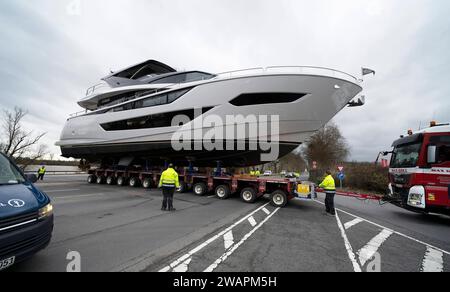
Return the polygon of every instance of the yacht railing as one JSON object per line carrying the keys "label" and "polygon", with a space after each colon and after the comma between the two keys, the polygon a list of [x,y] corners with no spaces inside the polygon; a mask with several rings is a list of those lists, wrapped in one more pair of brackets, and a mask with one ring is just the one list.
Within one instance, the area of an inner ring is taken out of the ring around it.
{"label": "yacht railing", "polygon": [[87,110],[83,110],[85,111],[80,111],[69,115],[69,119],[84,115],[88,113],[89,111]]}
{"label": "yacht railing", "polygon": [[344,79],[353,82],[359,83],[359,79],[356,77],[345,72],[324,67],[306,66],[272,66],[268,67],[251,68],[240,70],[225,72],[217,74],[218,77],[227,78],[232,78],[242,76],[247,76],[255,74],[271,74],[275,73],[284,74],[294,74],[311,75],[326,76]]}
{"label": "yacht railing", "polygon": [[86,96],[88,96],[92,94],[97,90],[101,88],[110,88],[108,84],[104,83],[101,83],[97,84],[91,87],[86,90]]}

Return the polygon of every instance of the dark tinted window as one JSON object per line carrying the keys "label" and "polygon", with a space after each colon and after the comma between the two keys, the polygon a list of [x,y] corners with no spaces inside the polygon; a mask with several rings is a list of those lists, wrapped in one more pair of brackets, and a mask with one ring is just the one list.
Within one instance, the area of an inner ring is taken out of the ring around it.
{"label": "dark tinted window", "polygon": [[176,83],[184,83],[186,80],[186,75],[184,74],[178,74],[176,75],[175,75],[159,79],[149,83],[152,84],[156,84],[169,83],[167,84]]}
{"label": "dark tinted window", "polygon": [[[194,120],[195,116],[195,112],[192,108],[192,110],[187,110],[167,113],[150,115],[126,120],[103,124],[101,125],[104,130],[109,131],[132,130],[141,129],[158,128],[167,127],[171,127],[173,118],[178,115],[184,115],[189,116],[190,120]],[[205,113],[213,108],[212,107],[208,108],[204,108],[201,112]]]}
{"label": "dark tinted window", "polygon": [[249,94],[243,94],[229,102],[236,106],[244,106],[255,105],[270,104],[289,103],[294,102],[305,96],[307,94],[299,93],[253,93]]}

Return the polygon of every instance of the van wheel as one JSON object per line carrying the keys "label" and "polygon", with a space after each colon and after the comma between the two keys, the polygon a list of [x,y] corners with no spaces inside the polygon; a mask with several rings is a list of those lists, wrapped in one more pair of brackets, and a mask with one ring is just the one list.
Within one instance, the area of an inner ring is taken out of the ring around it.
{"label": "van wheel", "polygon": [[117,180],[117,185],[120,186],[124,186],[126,184],[126,180],[125,178],[121,176],[122,177],[118,177]]}
{"label": "van wheel", "polygon": [[280,190],[272,193],[270,199],[271,205],[275,207],[279,207],[282,208],[286,206],[288,202],[288,198],[285,192]]}
{"label": "van wheel", "polygon": [[106,179],[106,184],[109,185],[114,185],[115,183],[115,178],[112,176],[108,176]]}
{"label": "van wheel", "polygon": [[142,182],[144,188],[146,189],[150,189],[152,186],[152,180],[150,178],[146,178],[145,180],[144,178],[143,184]]}
{"label": "van wheel", "polygon": [[129,185],[132,187],[138,187],[140,182],[141,181],[137,178],[135,177],[131,177],[133,178],[130,178]]}
{"label": "van wheel", "polygon": [[241,198],[244,202],[249,203],[253,203],[256,201],[257,197],[257,193],[255,189],[250,187],[248,188],[244,188],[241,192]]}
{"label": "van wheel", "polygon": [[97,179],[95,175],[89,175],[87,179],[87,181],[89,184],[93,184],[96,183],[96,182]]}
{"label": "van wheel", "polygon": [[215,190],[215,194],[219,199],[224,200],[229,198],[231,194],[231,191],[228,185],[219,185]]}
{"label": "van wheel", "polygon": [[99,184],[104,184],[105,180],[104,176],[100,176],[98,177],[97,178],[96,183]]}
{"label": "van wheel", "polygon": [[195,195],[201,196],[205,195],[207,192],[207,187],[205,183],[196,183],[193,187],[193,191]]}

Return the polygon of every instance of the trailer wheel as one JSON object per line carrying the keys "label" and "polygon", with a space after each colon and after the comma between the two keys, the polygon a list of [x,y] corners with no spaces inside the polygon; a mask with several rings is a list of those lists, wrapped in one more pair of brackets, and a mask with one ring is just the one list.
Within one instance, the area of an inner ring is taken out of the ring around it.
{"label": "trailer wheel", "polygon": [[138,187],[140,182],[141,181],[137,178],[135,177],[131,177],[133,178],[130,178],[129,185],[132,187]]}
{"label": "trailer wheel", "polygon": [[126,179],[123,177],[121,176],[117,178],[117,185],[120,186],[124,186],[126,183]]}
{"label": "trailer wheel", "polygon": [[150,189],[152,186],[152,180],[150,178],[146,178],[146,180],[145,178],[142,184],[145,189]]}
{"label": "trailer wheel", "polygon": [[181,181],[180,184],[179,192],[182,193],[183,193],[187,192],[187,188],[188,188],[187,184],[183,181]]}
{"label": "trailer wheel", "polygon": [[207,187],[205,183],[196,183],[193,187],[193,191],[195,195],[201,196],[205,195],[207,192]]}
{"label": "trailer wheel", "polygon": [[231,191],[228,185],[219,185],[215,190],[215,194],[219,199],[224,200],[228,199],[230,197],[231,193]]}
{"label": "trailer wheel", "polygon": [[288,198],[285,192],[280,190],[279,190],[272,193],[270,199],[272,206],[282,208],[286,206],[288,202]]}
{"label": "trailer wheel", "polygon": [[113,176],[108,176],[106,179],[106,184],[109,185],[113,185],[115,184],[115,180]]}
{"label": "trailer wheel", "polygon": [[98,184],[104,184],[105,182],[105,177],[103,176],[98,176],[96,182]]}
{"label": "trailer wheel", "polygon": [[241,198],[244,202],[249,203],[253,203],[256,201],[257,197],[257,193],[255,189],[250,187],[248,188],[244,188],[241,192]]}
{"label": "trailer wheel", "polygon": [[89,175],[87,179],[87,181],[89,184],[93,184],[96,183],[96,182],[97,179],[95,175]]}

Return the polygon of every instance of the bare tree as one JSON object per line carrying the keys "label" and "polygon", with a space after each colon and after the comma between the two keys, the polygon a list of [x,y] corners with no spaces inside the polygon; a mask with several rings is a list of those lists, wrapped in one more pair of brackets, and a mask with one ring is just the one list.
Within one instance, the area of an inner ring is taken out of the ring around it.
{"label": "bare tree", "polygon": [[310,138],[303,151],[305,157],[311,166],[314,160],[316,162],[320,171],[324,171],[328,168],[334,168],[339,163],[343,162],[347,159],[350,152],[349,147],[345,139],[342,135],[337,125],[333,124],[329,124]]}
{"label": "bare tree", "polygon": [[46,133],[42,133],[37,135],[34,135],[33,131],[25,131],[22,126],[22,122],[27,113],[27,112],[20,108],[16,107],[13,112],[4,109],[4,114],[2,128],[2,134],[0,137],[0,151],[11,158],[16,161],[27,161],[27,166],[40,159],[46,154],[47,147],[38,143],[44,137]]}

